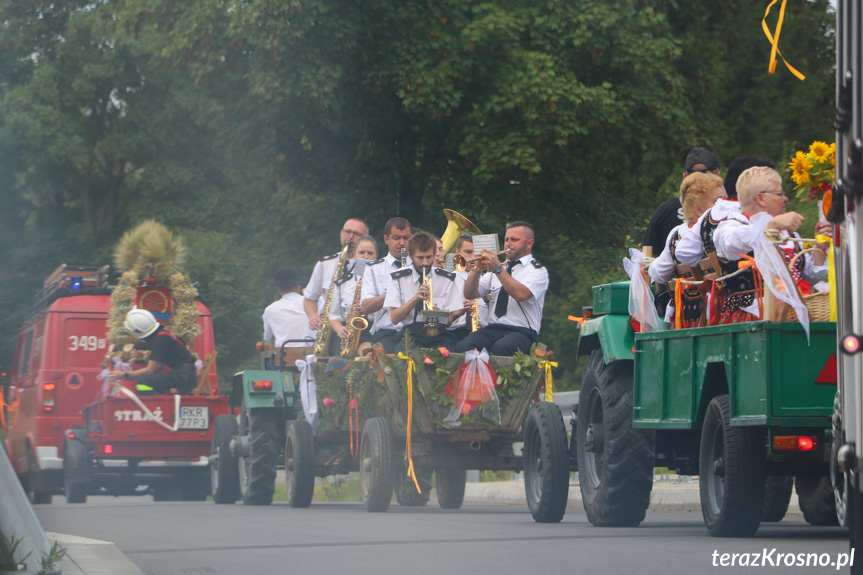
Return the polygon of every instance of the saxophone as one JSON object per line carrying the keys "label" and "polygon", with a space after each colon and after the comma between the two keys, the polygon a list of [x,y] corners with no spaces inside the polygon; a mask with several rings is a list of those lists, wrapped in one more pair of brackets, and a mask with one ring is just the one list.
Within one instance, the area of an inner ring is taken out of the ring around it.
{"label": "saxophone", "polygon": [[314,349],[314,355],[320,357],[324,357],[328,356],[329,345],[332,333],[332,328],[329,323],[329,313],[336,286],[336,282],[343,274],[352,245],[349,241],[344,247],[337,263],[325,301],[324,308],[321,315],[323,325],[321,330],[317,337]]}
{"label": "saxophone", "polygon": [[470,332],[474,332],[480,329],[479,306],[479,298],[473,300],[470,312]]}
{"label": "saxophone", "polygon": [[341,341],[341,357],[351,357],[355,355],[358,348],[361,331],[367,329],[369,324],[368,320],[362,315],[361,308],[361,294],[364,275],[359,277],[356,283],[356,287],[351,307],[346,319],[348,334],[346,338]]}

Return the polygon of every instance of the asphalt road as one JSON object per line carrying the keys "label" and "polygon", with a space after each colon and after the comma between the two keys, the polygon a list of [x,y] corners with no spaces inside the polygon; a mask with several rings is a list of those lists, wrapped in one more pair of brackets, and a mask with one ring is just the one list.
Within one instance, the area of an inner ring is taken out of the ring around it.
{"label": "asphalt road", "polygon": [[[771,573],[849,573],[849,568],[813,567],[811,561],[835,562],[847,549],[847,533],[839,528],[812,528],[799,517],[787,518],[779,524],[763,525],[753,539],[718,539],[707,536],[699,513],[650,511],[641,528],[592,528],[581,510],[569,508],[561,524],[535,524],[525,506],[468,506],[456,511],[444,511],[436,507],[404,508],[394,503],[386,514],[367,513],[359,503],[316,503],[307,509],[293,509],[281,502],[265,508],[207,503],[155,503],[147,496],[136,498],[91,497],[86,505],[67,505],[60,496],[54,504],[34,506],[45,530],[116,542],[121,551],[148,575],[198,574],[262,574],[279,573],[377,575],[400,572],[408,575],[545,573],[612,574],[657,574],[746,573],[764,571]],[[747,554],[748,567],[722,567],[723,554]],[[784,566],[785,554],[810,554],[810,566]],[[765,567],[751,567],[756,556]]]}

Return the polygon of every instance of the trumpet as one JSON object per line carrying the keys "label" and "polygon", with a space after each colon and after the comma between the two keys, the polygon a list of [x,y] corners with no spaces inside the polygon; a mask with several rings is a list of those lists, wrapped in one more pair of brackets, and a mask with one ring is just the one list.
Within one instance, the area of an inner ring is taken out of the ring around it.
{"label": "trumpet", "polygon": [[[484,270],[489,272],[488,268],[481,266],[482,257],[475,257],[468,260],[460,254],[456,254],[453,258],[453,265],[455,270],[459,272],[467,271],[470,272]],[[499,261],[499,265],[504,263],[508,260],[508,255],[512,250],[508,248],[497,253],[496,256],[507,254],[503,261]]]}
{"label": "trumpet", "polygon": [[[428,316],[424,324],[422,330],[425,335],[429,337],[437,337],[441,332],[441,327],[436,318]],[[432,280],[431,276],[427,276],[425,267],[423,267],[422,279],[422,283],[429,286],[429,294],[428,299],[423,302],[423,311],[430,311],[434,310],[432,287]]]}

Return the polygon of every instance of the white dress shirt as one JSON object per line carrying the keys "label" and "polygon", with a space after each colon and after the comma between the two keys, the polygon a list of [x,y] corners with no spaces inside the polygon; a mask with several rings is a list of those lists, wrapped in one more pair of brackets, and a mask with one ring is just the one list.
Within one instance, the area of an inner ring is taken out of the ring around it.
{"label": "white dress shirt", "polygon": [[[328,292],[330,286],[338,263],[341,252],[322,258],[316,263],[303,294],[306,299],[317,302],[319,315],[323,310],[325,296]],[[346,262],[346,267],[348,271],[352,270],[355,260],[351,259]]]}
{"label": "white dress shirt", "polygon": [[530,290],[531,295],[526,301],[518,302],[510,295],[506,313],[499,318],[496,314],[495,308],[501,284],[497,274],[491,273],[485,274],[479,281],[478,291],[481,297],[489,296],[488,308],[489,310],[488,323],[530,328],[539,333],[545,296],[549,281],[547,269],[541,264],[535,261],[532,254],[528,254],[517,261],[509,275]]}
{"label": "white dress shirt", "polygon": [[[362,301],[387,293],[391,280],[390,273],[400,268],[400,260],[388,253],[385,257],[368,264],[365,268],[361,296]],[[383,329],[393,330],[398,328],[391,323],[388,310],[385,305],[381,310],[372,314],[370,318],[374,321],[369,333],[374,334]],[[412,265],[410,258],[407,258],[407,266]]]}
{"label": "white dress shirt", "polygon": [[[431,279],[432,301],[439,310],[451,311],[461,309],[463,300],[463,290],[456,289],[456,277],[454,272],[448,272],[440,268],[433,268],[430,274]],[[400,307],[416,294],[422,281],[422,275],[411,266],[401,270],[397,270],[391,273],[392,282],[384,302],[384,308],[390,310]],[[398,330],[416,322],[421,324],[425,321],[422,315],[416,315],[411,311],[402,322],[398,323]],[[446,324],[446,320],[440,323]]]}
{"label": "white dress shirt", "polygon": [[[303,296],[295,291],[285,294],[278,300],[269,305],[263,313],[264,334],[263,341],[268,342],[274,339],[276,348],[280,348],[286,340],[295,339],[302,339],[309,337],[314,341],[317,334],[309,328],[309,321],[303,307]],[[309,343],[287,343],[285,347],[307,347]]]}

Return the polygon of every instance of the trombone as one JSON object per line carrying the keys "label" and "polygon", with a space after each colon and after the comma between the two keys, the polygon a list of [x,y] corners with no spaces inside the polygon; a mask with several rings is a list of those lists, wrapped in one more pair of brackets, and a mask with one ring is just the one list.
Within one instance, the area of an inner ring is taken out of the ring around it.
{"label": "trombone", "polygon": [[[460,254],[456,254],[453,258],[453,265],[455,270],[459,272],[467,271],[470,272],[483,270],[490,271],[486,268],[481,266],[482,257],[475,257],[468,260]],[[507,260],[512,248],[508,248],[497,253],[496,256],[507,254],[503,261],[499,261],[499,264],[504,264]]]}

